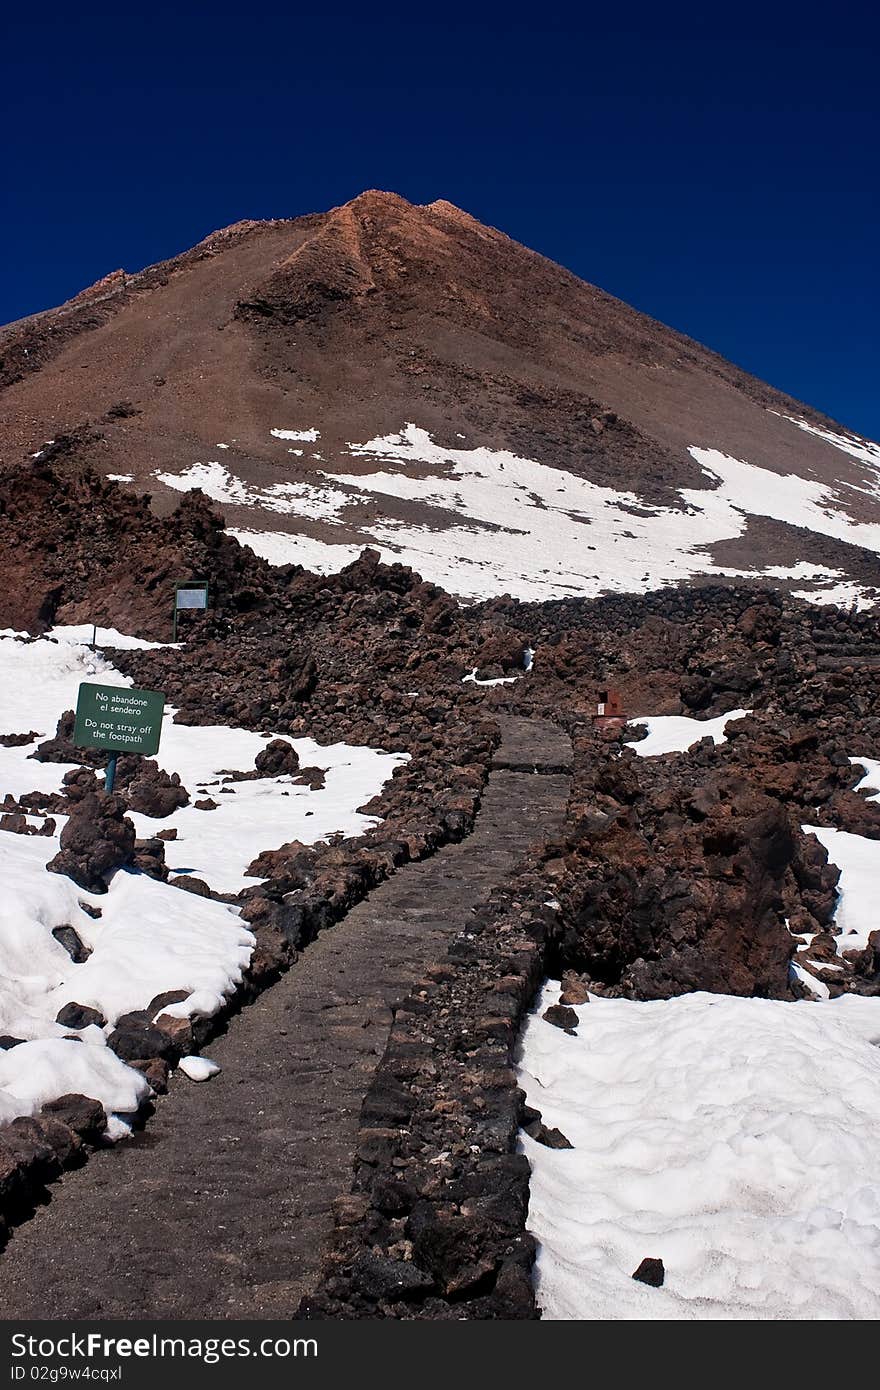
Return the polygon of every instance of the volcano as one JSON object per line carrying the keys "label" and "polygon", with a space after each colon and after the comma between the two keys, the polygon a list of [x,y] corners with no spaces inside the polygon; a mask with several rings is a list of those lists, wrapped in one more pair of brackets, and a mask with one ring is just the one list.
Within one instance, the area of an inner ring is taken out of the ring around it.
{"label": "volcano", "polygon": [[369,545],[467,600],[507,593],[524,600],[587,596],[729,577],[766,579],[820,602],[870,603],[880,594],[880,449],[442,200],[418,207],[392,193],[369,191],[336,210],[290,220],[244,221],[214,234],[181,256],[130,275],[117,270],[64,305],[9,325],[0,335],[0,459],[14,470],[63,435],[82,461],[169,512],[185,492],[199,487],[219,507],[231,532],[270,562],[335,572]]}
{"label": "volcano", "polygon": [[[69,302],[0,333],[0,556],[0,1248],[5,1319],[465,1320],[874,1317],[880,1312],[880,1051],[880,705],[880,580],[880,449],[441,201],[423,208],[375,191],[323,215],[229,227],[178,258],[131,275],[117,270]],[[157,759],[138,757],[103,721],[83,749],[74,710],[97,681],[143,708],[165,699]],[[193,581],[208,582],[207,608],[177,612]],[[59,1251],[76,1251],[75,1278],[59,1278]]]}

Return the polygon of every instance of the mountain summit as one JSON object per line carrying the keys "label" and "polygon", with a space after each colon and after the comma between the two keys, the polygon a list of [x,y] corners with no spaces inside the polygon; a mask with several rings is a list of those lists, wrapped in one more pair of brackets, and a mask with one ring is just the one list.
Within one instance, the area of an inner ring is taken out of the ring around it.
{"label": "mountain summit", "polygon": [[180,492],[199,486],[220,505],[232,530],[269,559],[335,570],[369,543],[467,598],[507,591],[526,598],[654,587],[707,575],[765,575],[820,599],[873,598],[880,544],[880,450],[443,200],[417,207],[395,194],[371,189],[338,209],[290,220],[238,222],[180,256],[132,275],[116,270],[63,306],[20,321],[0,332],[0,459],[15,468],[50,440],[73,433],[80,456],[168,510]]}

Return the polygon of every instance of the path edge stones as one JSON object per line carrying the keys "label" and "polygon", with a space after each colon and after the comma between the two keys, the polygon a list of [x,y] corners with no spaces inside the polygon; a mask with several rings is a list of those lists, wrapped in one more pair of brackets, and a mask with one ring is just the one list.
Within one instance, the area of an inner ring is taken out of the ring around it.
{"label": "path edge stones", "polygon": [[562,925],[552,895],[553,872],[560,862],[561,844],[549,840],[529,851],[512,880],[495,890],[453,941],[444,959],[431,966],[397,1010],[385,1051],[363,1102],[351,1190],[334,1202],[334,1231],[317,1288],[299,1304],[298,1316],[308,1319],[532,1319],[539,1318],[532,1277],[537,1244],[527,1230],[530,1168],[526,1156],[516,1150],[525,1101],[513,1063],[521,1026],[542,982]]}
{"label": "path edge stones", "polygon": [[[158,1012],[151,1004],[141,1017],[130,1016],[131,1031],[147,1040],[147,1055],[128,1062],[145,1075],[154,1091],[137,1117],[138,1128],[148,1124],[155,1096],[165,1094],[170,1067],[186,1052],[197,1051],[226,1029],[230,1020],[257,999],[294,966],[302,951],[401,868],[428,858],[445,845],[466,839],[473,831],[492,767],[492,754],[501,744],[501,725],[491,718],[484,719],[480,785],[462,798],[451,816],[441,804],[432,808],[432,824],[422,826],[422,834],[389,844],[383,830],[389,813],[361,836],[299,848],[315,869],[315,884],[309,894],[287,894],[270,879],[255,889],[241,905],[241,919],[256,937],[251,959],[237,988],[218,1012],[210,1017],[191,1020],[191,1033],[184,1038],[176,1019],[163,1031],[162,1020],[148,1028],[146,1015]],[[73,1094],[42,1107],[35,1115],[19,1117],[0,1127],[0,1260],[12,1229],[26,1221],[49,1200],[49,1189],[69,1170],[81,1167],[93,1153],[108,1146],[103,1134],[107,1118],[98,1102]],[[321,884],[322,861],[328,861],[335,884],[344,883],[341,893]],[[375,800],[393,798],[394,780]]]}

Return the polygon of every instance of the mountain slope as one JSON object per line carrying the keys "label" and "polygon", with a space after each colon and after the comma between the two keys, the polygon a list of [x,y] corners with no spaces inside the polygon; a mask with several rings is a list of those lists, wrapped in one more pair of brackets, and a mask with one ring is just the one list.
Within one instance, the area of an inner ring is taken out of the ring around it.
{"label": "mountain slope", "polygon": [[370,192],[329,213],[287,221],[238,223],[172,260],[130,277],[117,271],[67,305],[13,324],[0,335],[0,458],[12,468],[57,435],[85,427],[83,456],[169,509],[177,493],[199,485],[220,504],[230,526],[268,558],[335,570],[370,542],[466,597],[509,591],[525,598],[634,589],[706,575],[764,573],[807,592],[843,600],[874,591],[880,547],[880,450],[443,201],[416,208],[394,194]]}

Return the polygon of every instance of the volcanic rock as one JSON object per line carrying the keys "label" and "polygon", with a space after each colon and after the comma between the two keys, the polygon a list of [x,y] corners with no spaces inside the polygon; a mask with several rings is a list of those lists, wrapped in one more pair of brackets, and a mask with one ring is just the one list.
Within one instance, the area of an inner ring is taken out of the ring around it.
{"label": "volcanic rock", "polygon": [[126,756],[118,761],[115,789],[126,800],[129,810],[157,819],[170,815],[176,810],[188,804],[189,796],[177,773],[170,774],[159,768],[156,761]]}
{"label": "volcanic rock", "polygon": [[148,1021],[147,1011],[136,1011],[120,1017],[107,1040],[107,1045],[123,1060],[129,1062],[139,1061],[150,1062],[157,1058],[172,1065],[176,1064],[180,1055],[180,1049],[168,1033]]}
{"label": "volcanic rock", "polygon": [[646,1257],[640,1263],[638,1267],[632,1274],[633,1279],[653,1287],[660,1287],[664,1284],[665,1274],[664,1264],[661,1259]]}
{"label": "volcanic rock", "polygon": [[66,950],[75,964],[83,964],[91,954],[90,948],[86,947],[73,927],[67,925],[53,928],[52,935]]}
{"label": "volcanic rock", "polygon": [[52,872],[65,874],[88,892],[102,893],[107,891],[106,876],[129,861],[134,851],[136,836],[134,826],[125,817],[125,804],[122,798],[99,790],[93,774],[83,769],[66,774],[64,781],[65,790],[70,801],[70,816],[61,833],[59,851],[46,867]]}
{"label": "volcanic rock", "polygon": [[91,1007],[74,1002],[70,1002],[62,1007],[56,1016],[56,1022],[60,1025],[79,1030],[94,1025],[102,1028],[107,1021],[101,1012]]}
{"label": "volcanic rock", "polygon": [[106,1116],[103,1105],[95,1099],[77,1094],[66,1094],[44,1104],[42,1113],[61,1121],[77,1134],[84,1141],[91,1144],[97,1143],[106,1128]]}
{"label": "volcanic rock", "polygon": [[255,769],[262,777],[275,777],[287,774],[293,774],[299,771],[299,758],[294,747],[286,740],[277,738],[271,740],[255,759]]}
{"label": "volcanic rock", "polygon": [[568,1032],[573,1032],[579,1022],[575,1009],[559,1004],[549,1006],[544,1012],[542,1018],[549,1023]]}

